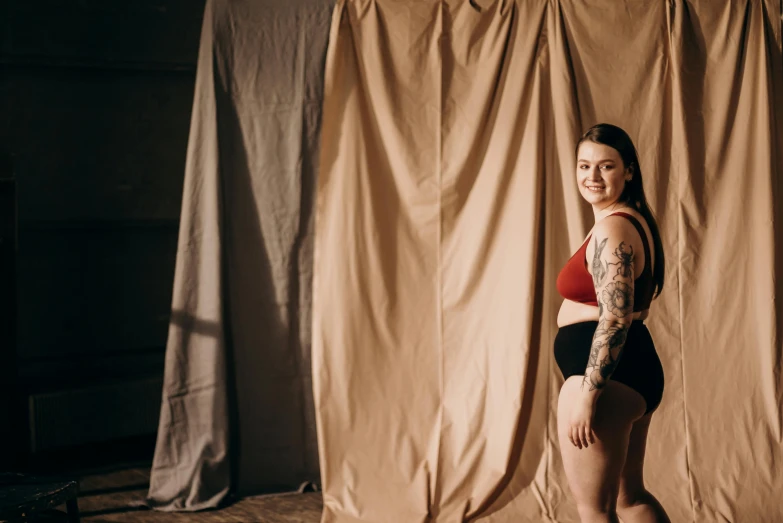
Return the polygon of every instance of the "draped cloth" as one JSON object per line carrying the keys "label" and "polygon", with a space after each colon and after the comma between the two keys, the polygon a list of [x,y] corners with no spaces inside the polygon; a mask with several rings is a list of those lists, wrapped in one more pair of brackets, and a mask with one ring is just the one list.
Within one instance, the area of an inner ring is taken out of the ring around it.
{"label": "draped cloth", "polygon": [[317,186],[313,299],[313,378],[324,501],[324,522],[578,521],[557,448],[555,407],[561,381],[551,351],[560,300],[554,285],[557,273],[592,225],[592,212],[576,190],[574,146],[581,132],[598,121],[626,128],[638,148],[647,197],[660,226],[667,267],[664,292],[653,304],[648,324],[665,367],[666,391],[649,433],[645,478],[674,521],[780,521],[783,516],[777,493],[783,492],[781,425],[781,255],[780,181],[783,174],[781,7],[779,1],[698,2],[634,2],[558,0],[437,1],[339,0],[334,10],[326,65],[320,167]]}
{"label": "draped cloth", "polygon": [[313,197],[318,156],[324,64],[332,6],[327,2],[309,0],[263,1],[239,0],[207,0],[205,8],[187,158],[159,428],[147,503],[156,509],[189,511],[218,506],[231,492],[238,495],[295,489],[305,482],[318,482],[319,474],[310,366]]}

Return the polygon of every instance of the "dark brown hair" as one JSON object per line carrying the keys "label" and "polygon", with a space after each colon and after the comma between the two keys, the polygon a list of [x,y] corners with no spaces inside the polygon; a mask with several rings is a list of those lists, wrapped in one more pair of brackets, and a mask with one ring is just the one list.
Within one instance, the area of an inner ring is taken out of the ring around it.
{"label": "dark brown hair", "polygon": [[633,175],[631,180],[626,182],[624,190],[617,200],[637,210],[645,219],[653,237],[655,254],[653,280],[655,292],[654,297],[659,296],[663,288],[665,269],[665,258],[660,234],[657,223],[646,199],[644,191],[641,168],[639,164],[637,152],[631,139],[624,130],[611,124],[601,123],[590,128],[583,134],[576,146],[575,155],[578,155],[578,149],[583,142],[587,141],[612,147],[618,152],[626,168],[630,168]]}

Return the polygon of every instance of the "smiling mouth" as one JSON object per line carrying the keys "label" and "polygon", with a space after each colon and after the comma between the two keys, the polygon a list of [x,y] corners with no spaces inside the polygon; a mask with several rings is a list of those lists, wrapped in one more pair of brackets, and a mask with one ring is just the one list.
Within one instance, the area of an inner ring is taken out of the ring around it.
{"label": "smiling mouth", "polygon": [[586,186],[587,189],[593,192],[598,192],[604,189],[602,188],[604,187],[600,187]]}

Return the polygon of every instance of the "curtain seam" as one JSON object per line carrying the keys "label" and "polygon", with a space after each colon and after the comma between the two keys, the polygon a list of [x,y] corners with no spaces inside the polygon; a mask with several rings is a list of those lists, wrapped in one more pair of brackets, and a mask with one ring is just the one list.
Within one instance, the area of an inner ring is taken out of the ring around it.
{"label": "curtain seam", "polygon": [[439,499],[441,450],[442,446],[445,392],[444,320],[443,279],[443,200],[442,174],[443,154],[443,64],[444,12],[448,7],[443,0],[439,0],[439,34],[437,40],[437,54],[439,78],[438,102],[437,153],[436,183],[437,197],[436,264],[437,334],[437,343],[439,354],[439,374],[438,378],[439,396],[438,428],[437,437],[437,448],[435,456],[434,484],[430,490],[433,494],[428,509],[428,514],[431,519],[433,507],[438,512],[442,507]]}
{"label": "curtain seam", "polygon": [[[686,387],[683,331],[682,280],[681,276],[682,258],[682,229],[683,225],[682,200],[682,174],[679,162],[673,161],[677,175],[677,219],[678,223],[677,232],[677,290],[678,318],[679,324],[678,332],[680,359],[680,371],[682,386],[682,413],[685,438],[685,461],[691,504],[692,521],[696,523],[696,502],[694,494],[693,475],[690,460],[690,450],[689,446],[690,436],[688,425],[686,394]],[[676,16],[677,5],[675,1],[671,1],[669,12],[669,65],[672,61],[672,28],[673,16]],[[674,90],[674,69],[670,66],[669,73],[671,89]],[[682,96],[681,81],[677,82],[679,104],[682,105]],[[674,159],[678,159],[681,147],[677,145],[673,150]],[[688,124],[683,124],[683,132]],[[673,119],[673,114],[669,117]]]}

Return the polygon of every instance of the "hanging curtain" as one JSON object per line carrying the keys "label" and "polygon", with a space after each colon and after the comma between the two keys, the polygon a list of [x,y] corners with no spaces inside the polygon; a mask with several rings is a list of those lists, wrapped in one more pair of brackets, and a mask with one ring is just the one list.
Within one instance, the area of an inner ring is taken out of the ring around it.
{"label": "hanging curtain", "polygon": [[218,506],[231,492],[238,495],[297,489],[304,481],[318,482],[319,474],[310,367],[310,354],[313,198],[318,156],[324,64],[332,6],[327,1],[299,0],[276,2],[207,0],[205,9],[186,168],[170,328],[167,347],[160,423],[147,504],[160,510],[195,510]]}
{"label": "hanging curtain", "polygon": [[325,508],[322,523],[578,521],[556,445],[555,405],[561,380],[551,354],[560,298],[554,289],[556,274],[592,226],[592,214],[575,189],[574,143],[586,128],[600,121],[627,129],[639,149],[646,193],[661,228],[667,264],[665,288],[648,322],[665,367],[666,392],[649,434],[645,479],[675,521],[776,521],[783,520],[781,458],[781,277],[780,181],[783,176],[783,92],[780,5],[778,1],[698,2],[631,2],[566,0],[466,1],[339,0],[334,11],[326,67],[321,157],[316,204],[313,321],[314,388]]}

